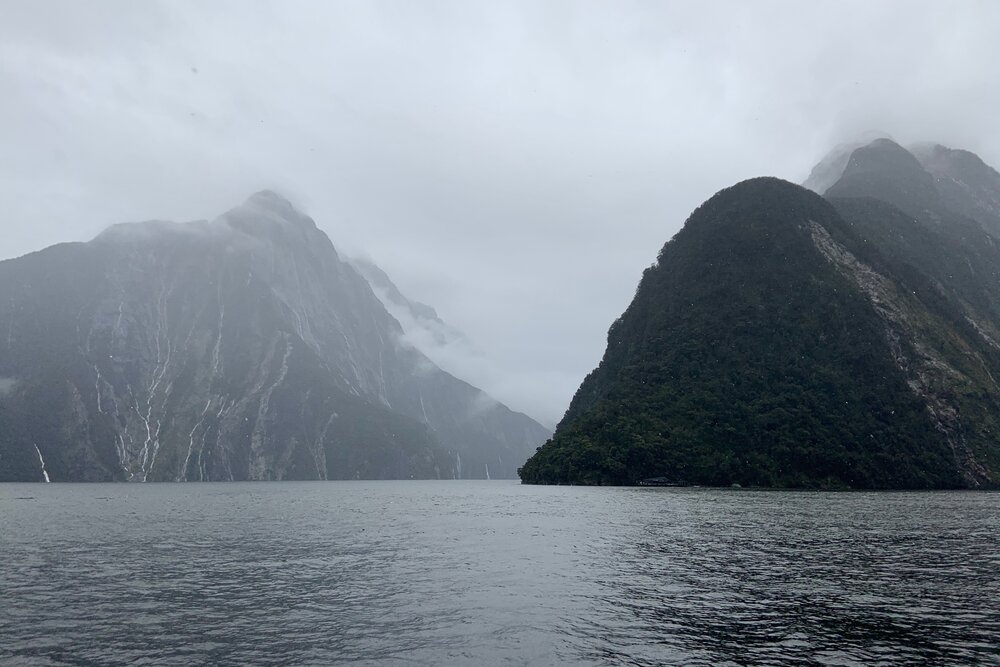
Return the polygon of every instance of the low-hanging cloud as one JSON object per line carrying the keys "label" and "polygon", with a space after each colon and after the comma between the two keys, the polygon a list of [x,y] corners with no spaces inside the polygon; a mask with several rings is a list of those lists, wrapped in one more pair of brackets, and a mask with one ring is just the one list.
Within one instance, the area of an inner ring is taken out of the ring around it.
{"label": "low-hanging cloud", "polygon": [[48,1],[13,0],[0,5],[0,257],[12,257],[56,242],[91,238],[110,223],[154,218],[177,220],[212,218],[264,187],[283,191],[349,254],[371,253],[408,296],[430,304],[482,349],[481,387],[549,423],[559,419],[579,381],[601,358],[607,328],[626,306],[643,269],[696,205],[717,190],[747,177],[770,174],[801,182],[828,148],[876,128],[904,143],[932,140],[975,151],[996,167],[1000,162],[1000,137],[994,130],[1000,95],[994,64],[1000,60],[1000,3],[992,2],[662,2],[516,1],[340,2]]}

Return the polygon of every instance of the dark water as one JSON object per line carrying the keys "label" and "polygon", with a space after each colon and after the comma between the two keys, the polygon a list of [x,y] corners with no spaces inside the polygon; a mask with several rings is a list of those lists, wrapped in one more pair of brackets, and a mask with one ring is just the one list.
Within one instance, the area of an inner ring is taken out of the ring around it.
{"label": "dark water", "polygon": [[354,661],[371,664],[831,664],[1000,664],[1000,494],[839,494],[702,490],[523,487],[511,482],[348,482],[156,485],[0,485],[0,664],[328,664]]}

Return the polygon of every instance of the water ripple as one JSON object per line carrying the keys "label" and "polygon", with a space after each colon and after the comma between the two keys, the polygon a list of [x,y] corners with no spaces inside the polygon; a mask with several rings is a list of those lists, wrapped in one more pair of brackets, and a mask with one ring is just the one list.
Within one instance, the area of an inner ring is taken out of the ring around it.
{"label": "water ripple", "polygon": [[892,494],[836,494],[667,489],[597,489],[526,487],[504,482],[359,482],[353,483],[153,485],[0,485],[0,663],[36,665],[133,664],[410,664],[793,665],[1000,664],[1000,495],[964,493]]}

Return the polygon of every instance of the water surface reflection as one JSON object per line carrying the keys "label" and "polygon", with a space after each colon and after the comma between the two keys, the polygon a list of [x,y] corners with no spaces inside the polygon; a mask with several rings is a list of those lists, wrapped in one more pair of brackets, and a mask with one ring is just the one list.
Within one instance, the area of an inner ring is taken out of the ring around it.
{"label": "water surface reflection", "polygon": [[682,489],[603,489],[524,487],[508,482],[339,482],[305,483],[152,485],[0,485],[0,662],[34,664],[214,663],[219,664],[557,664],[1000,664],[1000,494],[839,494]]}

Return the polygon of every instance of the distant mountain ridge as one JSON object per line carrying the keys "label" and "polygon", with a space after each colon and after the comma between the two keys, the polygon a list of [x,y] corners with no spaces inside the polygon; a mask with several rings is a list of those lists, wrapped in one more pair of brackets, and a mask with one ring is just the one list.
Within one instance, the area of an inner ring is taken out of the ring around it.
{"label": "distant mountain ridge", "polygon": [[585,379],[552,439],[519,471],[524,482],[541,483],[631,484],[654,476],[674,483],[837,488],[998,488],[1000,482],[1000,241],[995,235],[1000,228],[1000,177],[972,153],[936,146],[910,151],[885,138],[836,150],[816,167],[807,182],[827,198],[776,179],[753,179],[721,191],[696,210],[643,277],[632,303],[608,333],[608,348],[600,365]]}
{"label": "distant mountain ridge", "polygon": [[[387,309],[406,330],[408,324],[424,333],[435,345],[444,345],[463,339],[462,333],[444,322],[433,307],[406,297],[384,271],[370,259],[355,257],[348,260],[352,267],[367,280],[373,291]],[[428,350],[420,350],[426,354]]]}
{"label": "distant mountain ridge", "polygon": [[157,221],[113,226],[88,243],[64,244],[0,264],[0,396],[0,480],[31,480],[47,476],[56,481],[121,480],[197,480],[458,477],[508,477],[547,435],[545,428],[441,370],[417,350],[402,343],[402,331],[361,275],[338,255],[328,237],[284,198],[265,190],[215,220],[181,224]]}

